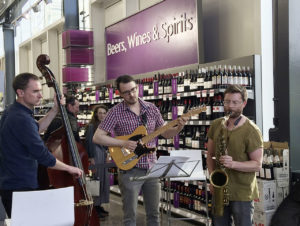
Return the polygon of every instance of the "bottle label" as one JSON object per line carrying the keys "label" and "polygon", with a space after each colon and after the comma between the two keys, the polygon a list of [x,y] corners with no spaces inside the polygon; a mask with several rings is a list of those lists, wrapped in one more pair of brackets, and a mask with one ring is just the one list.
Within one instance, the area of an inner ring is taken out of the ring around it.
{"label": "bottle label", "polygon": [[210,89],[211,89],[213,84],[212,85],[212,81],[208,81],[207,83],[207,87],[205,88]]}
{"label": "bottle label", "polygon": [[192,147],[192,138],[190,137],[186,137],[185,140],[186,146],[188,147]]}
{"label": "bottle label", "polygon": [[206,106],[206,115],[211,115],[211,106]]}
{"label": "bottle label", "polygon": [[190,119],[194,120],[198,120],[199,118],[199,114],[197,114],[190,117],[192,118]]}
{"label": "bottle label", "polygon": [[221,85],[222,83],[221,79],[223,78],[219,75],[217,77],[217,85]]}
{"label": "bottle label", "polygon": [[190,79],[184,79],[184,86],[189,86],[190,84]]}
{"label": "bottle label", "polygon": [[184,85],[183,84],[179,84],[178,87],[178,92],[184,92]]}
{"label": "bottle label", "polygon": [[172,120],[172,112],[168,112],[168,120]]}
{"label": "bottle label", "polygon": [[269,168],[265,168],[265,178],[267,179],[271,179],[272,178],[271,173],[271,169]]}
{"label": "bottle label", "polygon": [[197,78],[197,83],[201,83],[200,84],[204,83],[204,78]]}
{"label": "bottle label", "polygon": [[222,113],[224,113],[224,106],[219,106],[218,109],[219,107],[219,112]]}
{"label": "bottle label", "polygon": [[216,76],[213,76],[212,79],[212,85],[215,85],[217,81],[217,80]]}
{"label": "bottle label", "polygon": [[164,87],[160,86],[158,89],[158,93],[161,94],[165,93],[164,92]]}
{"label": "bottle label", "polygon": [[260,178],[265,178],[265,169],[262,167],[260,170]]}
{"label": "bottle label", "polygon": [[153,90],[154,92],[153,88],[149,88],[148,90],[148,94],[151,95],[153,95]]}
{"label": "bottle label", "polygon": [[223,75],[222,82],[223,85],[227,85],[228,83],[228,76],[227,75]]}
{"label": "bottle label", "polygon": [[178,106],[178,113],[177,111],[178,116],[181,116],[183,114],[184,110],[184,106]]}

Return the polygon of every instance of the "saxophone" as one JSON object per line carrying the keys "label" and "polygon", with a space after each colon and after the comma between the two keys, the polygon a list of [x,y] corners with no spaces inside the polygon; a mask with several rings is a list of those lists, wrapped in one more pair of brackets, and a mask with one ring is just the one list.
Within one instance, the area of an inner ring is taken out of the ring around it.
{"label": "saxophone", "polygon": [[225,170],[225,167],[219,162],[219,158],[223,155],[227,154],[227,143],[226,145],[227,137],[227,132],[225,136],[225,123],[231,114],[229,112],[229,115],[225,116],[221,124],[222,126],[221,131],[219,137],[220,141],[219,143],[219,147],[218,151],[215,152],[216,162],[216,169],[211,173],[210,178],[210,182],[213,186],[214,187],[213,204],[212,211],[214,216],[223,216],[224,208],[224,206],[229,204],[229,195],[228,190],[226,186],[228,182],[228,175]]}

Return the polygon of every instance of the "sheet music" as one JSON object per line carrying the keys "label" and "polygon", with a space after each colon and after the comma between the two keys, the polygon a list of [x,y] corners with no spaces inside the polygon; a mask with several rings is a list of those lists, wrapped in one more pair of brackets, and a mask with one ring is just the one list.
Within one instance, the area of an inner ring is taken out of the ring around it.
{"label": "sheet music", "polygon": [[[169,165],[167,164],[169,163],[173,162],[172,161],[180,166],[184,164],[184,162],[188,160],[189,159],[188,157],[178,156],[174,157],[166,156],[161,156],[158,160],[156,164],[149,170],[149,175],[148,173],[147,177],[155,177],[153,178],[161,177],[164,173]],[[169,170],[169,171],[165,177],[169,177],[174,176],[178,177],[179,176],[184,176],[184,175],[180,169],[181,168],[173,167]]]}
{"label": "sheet music", "polygon": [[191,162],[196,161],[198,161],[198,163],[196,167],[192,173],[190,177],[175,178],[171,178],[171,180],[204,180],[207,178],[206,177],[203,170],[202,159],[202,150],[174,150],[170,152],[170,154],[172,157],[183,156],[189,157],[189,160],[183,165],[185,166],[181,167],[189,172],[194,165],[195,164],[191,164]]}
{"label": "sheet music", "polygon": [[74,223],[74,187],[68,187],[66,188],[54,189],[39,191],[18,192],[14,192],[13,194],[12,211],[11,226],[22,226],[26,225],[35,226],[72,226]]}

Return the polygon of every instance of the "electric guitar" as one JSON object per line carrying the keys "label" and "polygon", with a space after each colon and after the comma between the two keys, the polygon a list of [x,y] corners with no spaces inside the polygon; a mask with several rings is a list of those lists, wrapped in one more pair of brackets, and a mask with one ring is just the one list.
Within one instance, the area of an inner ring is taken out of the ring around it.
{"label": "electric guitar", "polygon": [[[116,147],[118,146],[109,147],[109,151],[111,156],[118,168],[122,170],[128,170],[134,167],[142,156],[154,152],[157,148],[149,148],[145,145],[151,140],[160,135],[169,129],[177,125],[178,125],[178,119],[176,119],[161,127],[152,133],[147,136],[147,131],[145,126],[141,126],[137,127],[133,133],[129,135],[123,136],[118,136],[115,138],[122,140],[129,140],[138,141],[136,149],[132,151],[123,147]],[[206,106],[199,107],[201,108],[191,110],[186,113],[181,116],[183,117],[190,117],[193,115],[198,114],[206,110]]]}

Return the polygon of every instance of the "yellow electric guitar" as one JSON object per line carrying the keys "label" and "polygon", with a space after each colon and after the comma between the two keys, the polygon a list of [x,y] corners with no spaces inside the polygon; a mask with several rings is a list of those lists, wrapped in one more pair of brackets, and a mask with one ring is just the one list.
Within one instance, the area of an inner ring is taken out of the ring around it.
{"label": "yellow electric guitar", "polygon": [[[157,148],[148,148],[146,145],[147,143],[164,132],[178,124],[178,118],[161,127],[152,133],[147,136],[147,131],[145,126],[141,126],[137,127],[133,133],[129,135],[123,136],[118,136],[115,138],[122,140],[129,140],[138,141],[137,147],[133,152],[123,147],[109,147],[109,151],[112,158],[116,164],[118,168],[124,170],[128,170],[134,167],[142,156],[154,152]],[[206,110],[205,106],[199,107],[201,108],[191,110],[186,113],[181,116],[183,117],[190,117],[193,115],[198,114]]]}

